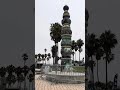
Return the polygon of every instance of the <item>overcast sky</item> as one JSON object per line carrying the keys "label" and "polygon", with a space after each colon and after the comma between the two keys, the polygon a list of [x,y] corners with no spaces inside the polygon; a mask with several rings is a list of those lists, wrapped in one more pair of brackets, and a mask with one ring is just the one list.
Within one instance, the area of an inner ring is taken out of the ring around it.
{"label": "overcast sky", "polygon": [[[55,42],[51,41],[51,38],[49,34],[50,32],[50,24],[53,23],[57,22],[61,24],[61,22],[63,14],[64,10],[63,12],[63,7],[64,5],[68,5],[69,7],[70,18],[72,22],[71,24],[72,36],[72,40],[76,40],[80,38],[84,41],[85,41],[85,0],[35,0],[35,52],[36,54],[40,53],[44,53],[44,49],[46,48],[48,53],[49,52],[51,51],[51,46],[55,44],[53,43]],[[81,59],[83,58],[85,53],[84,49],[84,45],[82,48],[83,48],[83,52],[81,54]],[[78,54],[77,57],[78,59]],[[59,48],[60,50],[60,47]]]}
{"label": "overcast sky", "polygon": [[13,1],[8,0],[8,1],[3,0],[1,1],[0,2],[0,36],[0,67],[2,66],[6,66],[11,64],[16,66],[21,65],[19,66],[23,66],[23,61],[22,57],[21,57],[23,53],[27,53],[29,57],[29,61],[28,59],[27,64],[28,65],[34,64],[34,48],[35,46],[34,41],[35,36],[34,25],[34,20],[35,20],[33,12],[34,4],[34,0],[18,0],[20,1],[12,0]]}

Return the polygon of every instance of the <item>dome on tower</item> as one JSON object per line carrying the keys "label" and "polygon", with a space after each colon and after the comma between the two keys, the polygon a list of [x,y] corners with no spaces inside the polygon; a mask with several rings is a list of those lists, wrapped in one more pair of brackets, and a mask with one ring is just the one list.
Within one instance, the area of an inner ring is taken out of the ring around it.
{"label": "dome on tower", "polygon": [[66,4],[63,8],[64,12],[66,10],[69,10],[69,8]]}

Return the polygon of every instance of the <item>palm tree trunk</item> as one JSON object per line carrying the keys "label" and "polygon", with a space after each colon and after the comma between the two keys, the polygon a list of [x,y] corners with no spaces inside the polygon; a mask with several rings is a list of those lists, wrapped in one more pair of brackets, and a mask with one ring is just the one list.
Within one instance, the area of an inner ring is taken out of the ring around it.
{"label": "palm tree trunk", "polygon": [[75,61],[76,59],[76,50],[75,52]]}
{"label": "palm tree trunk", "polygon": [[17,89],[19,86],[19,82],[18,80]]}
{"label": "palm tree trunk", "polygon": [[8,87],[9,89],[9,85],[8,83]]}
{"label": "palm tree trunk", "polygon": [[21,81],[20,84],[19,89],[21,90]]}
{"label": "palm tree trunk", "polygon": [[79,67],[80,65],[80,50],[79,52]]}
{"label": "palm tree trunk", "polygon": [[54,57],[53,59],[53,66],[54,64]]}
{"label": "palm tree trunk", "polygon": [[26,90],[26,77],[25,75],[24,86],[24,90]]}
{"label": "palm tree trunk", "polygon": [[75,61],[74,57],[74,53],[73,56],[73,61]]}
{"label": "palm tree trunk", "polygon": [[29,83],[29,90],[30,90],[30,81]]}
{"label": "palm tree trunk", "polygon": [[[91,67],[92,75],[92,80],[93,88],[92,86],[93,90],[95,90],[94,83],[94,68],[93,63]],[[91,57],[92,62],[93,60],[92,55]]]}
{"label": "palm tree trunk", "polygon": [[46,64],[46,57],[45,59],[45,66]]}
{"label": "palm tree trunk", "polygon": [[[24,84],[24,90],[25,90],[26,86],[26,77],[24,76],[25,77]],[[24,66],[26,65],[26,61],[24,59]],[[24,68],[24,69],[25,69],[26,68]]]}
{"label": "palm tree trunk", "polygon": [[55,64],[58,64],[57,60],[58,62],[57,58],[58,54],[58,43],[55,43],[56,48],[57,46],[57,51],[55,57]]}
{"label": "palm tree trunk", "polygon": [[32,83],[32,90],[34,90],[33,84],[33,80]]}
{"label": "palm tree trunk", "polygon": [[20,90],[20,82],[18,82],[18,87]]}
{"label": "palm tree trunk", "polygon": [[74,53],[73,55],[73,65],[74,63]]}
{"label": "palm tree trunk", "polygon": [[97,77],[99,83],[99,81],[98,70],[98,59],[97,61]]}
{"label": "palm tree trunk", "polygon": [[26,61],[24,61],[24,67],[26,65]]}
{"label": "palm tree trunk", "polygon": [[106,90],[107,90],[107,88],[108,78],[107,75],[108,77],[107,72],[107,59],[106,62]]}
{"label": "palm tree trunk", "polygon": [[[58,44],[57,42],[57,58],[59,54],[59,49]],[[57,59],[57,63],[58,65],[58,61]]]}
{"label": "palm tree trunk", "polygon": [[[94,84],[94,75],[93,64],[92,65],[91,69],[92,71],[92,78]],[[92,62],[93,60],[93,58],[91,57]]]}

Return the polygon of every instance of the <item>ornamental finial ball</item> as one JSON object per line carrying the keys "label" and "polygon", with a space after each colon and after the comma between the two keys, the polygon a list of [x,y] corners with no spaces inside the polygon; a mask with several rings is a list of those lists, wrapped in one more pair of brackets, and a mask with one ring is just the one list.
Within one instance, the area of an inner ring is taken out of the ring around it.
{"label": "ornamental finial ball", "polygon": [[66,4],[63,8],[64,12],[66,10],[69,10],[69,8]]}

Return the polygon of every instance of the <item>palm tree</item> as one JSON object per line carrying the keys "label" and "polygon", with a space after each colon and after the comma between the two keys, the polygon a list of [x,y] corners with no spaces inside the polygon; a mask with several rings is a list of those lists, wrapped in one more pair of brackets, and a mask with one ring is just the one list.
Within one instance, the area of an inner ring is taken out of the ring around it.
{"label": "palm tree", "polygon": [[56,51],[56,46],[54,44],[51,49],[53,61],[53,66],[55,63],[55,58],[57,50]]}
{"label": "palm tree", "polygon": [[107,31],[106,31],[100,35],[101,46],[102,46],[105,56],[104,58],[106,62],[106,88],[107,90],[108,77],[107,72],[108,74],[107,68],[107,64],[110,63],[110,62],[113,58],[114,56],[111,51],[113,47],[114,49],[116,44],[117,44],[117,40],[115,34],[111,33],[111,31],[109,30]]}
{"label": "palm tree", "polygon": [[51,58],[51,54],[49,53],[48,52],[48,57]]}
{"label": "palm tree", "polygon": [[22,71],[24,75],[24,90],[26,90],[26,77],[29,71],[29,67],[25,65],[23,68],[23,71]]}
{"label": "palm tree", "polygon": [[35,64],[34,64],[30,66],[30,70],[32,71],[32,75],[30,77],[32,84],[32,90],[33,88],[33,84],[35,73]]}
{"label": "palm tree", "polygon": [[36,60],[41,61],[41,54],[40,53],[36,56],[38,56],[38,59]]}
{"label": "palm tree", "polygon": [[24,90],[26,89],[26,76],[28,72],[27,71],[26,61],[28,60],[28,56],[27,53],[25,53],[21,56],[23,57],[24,65],[23,71],[25,80],[24,81]]}
{"label": "palm tree", "polygon": [[36,60],[38,56],[36,53],[35,56]]}
{"label": "palm tree", "polygon": [[14,74],[12,73],[15,72],[15,67],[12,65],[10,65],[6,67],[8,74],[10,75]]}
{"label": "palm tree", "polygon": [[74,57],[75,51],[74,53],[75,45],[75,40],[72,40],[71,46],[73,58],[73,63],[74,61]]}
{"label": "palm tree", "polygon": [[95,44],[95,48],[96,52],[95,50],[95,55],[97,63],[97,78],[99,83],[98,69],[99,65],[98,67],[98,61],[101,60],[101,56],[102,57],[104,53],[100,43],[100,41],[97,37]]}
{"label": "palm tree", "polygon": [[22,55],[24,62],[24,67],[26,64],[27,59],[28,61],[28,57],[27,53],[25,53]]}
{"label": "palm tree", "polygon": [[5,85],[1,88],[5,88],[6,87],[5,83],[6,85],[5,78],[6,72],[6,68],[5,67],[1,67],[0,70],[0,75],[1,79],[0,77],[1,83],[1,85]]}
{"label": "palm tree", "polygon": [[[51,54],[49,52],[47,56],[49,57],[47,57],[47,61],[49,61],[51,57]],[[50,62],[49,63],[50,65]]]}
{"label": "palm tree", "polygon": [[1,67],[0,70],[0,77],[5,77],[6,73],[6,68],[5,67]]}
{"label": "palm tree", "polygon": [[34,64],[30,66],[30,70],[31,70],[33,75],[35,75],[35,64]]}
{"label": "palm tree", "polygon": [[21,84],[25,79],[23,74],[21,73],[18,78],[19,85],[19,89],[21,90]]}
{"label": "palm tree", "polygon": [[[79,51],[78,49],[79,53],[79,61],[80,63],[80,52],[82,51],[81,47],[82,47],[84,43],[83,44],[83,40],[79,39],[77,40],[77,44]],[[80,65],[81,64],[79,64],[79,65]]]}
{"label": "palm tree", "polygon": [[[53,23],[55,24],[51,24],[50,32],[51,40],[53,40],[55,44],[56,48],[57,46],[57,51],[55,57],[55,61],[58,61],[56,60],[58,56],[58,42],[62,41],[61,40],[61,32],[62,26],[58,23]],[[57,64],[57,63],[58,62],[54,63]]]}
{"label": "palm tree", "polygon": [[8,75],[6,79],[7,79],[8,87],[12,87],[10,86],[16,82],[16,78],[14,74],[13,74],[16,70],[15,71],[16,68],[12,65],[10,65],[6,67]]}
{"label": "palm tree", "polygon": [[11,80],[12,85],[14,85],[16,83],[17,79],[15,75],[13,74],[12,73]]}
{"label": "palm tree", "polygon": [[47,53],[46,55],[47,48],[46,50],[46,48],[44,49],[45,53],[45,65],[46,63]]}
{"label": "palm tree", "polygon": [[[89,34],[88,37],[88,39],[86,45],[87,53],[88,51],[87,55],[89,59],[90,60],[86,62],[89,64],[86,64],[90,67],[91,71],[92,75],[91,73],[92,79],[92,83],[94,83],[94,68],[95,62],[93,60],[93,56],[94,56],[96,51],[95,50],[96,35],[92,33],[93,34]],[[94,88],[94,87],[93,86],[93,88]]]}
{"label": "palm tree", "polygon": [[[35,73],[35,64],[34,64],[30,66],[30,71],[31,69],[32,74],[29,74],[29,78],[28,78],[30,83],[28,84],[32,83],[32,90],[33,88],[33,84]],[[29,85],[29,87],[30,87],[30,86]]]}
{"label": "palm tree", "polygon": [[36,56],[38,56],[38,60],[41,56],[41,54],[40,53]]}
{"label": "palm tree", "polygon": [[30,86],[32,82],[32,90],[33,90],[33,85],[34,75],[33,74],[29,74],[28,78],[29,80],[29,90],[30,90]]}
{"label": "palm tree", "polygon": [[44,62],[45,56],[44,54],[41,54],[42,59]]}
{"label": "palm tree", "polygon": [[46,54],[47,49],[45,48],[44,50]]}
{"label": "palm tree", "polygon": [[76,53],[78,49],[77,43],[75,41],[75,61],[76,59]]}
{"label": "palm tree", "polygon": [[17,76],[18,88],[20,83],[19,78],[22,72],[22,68],[20,66],[16,68],[15,71],[15,72]]}
{"label": "palm tree", "polygon": [[9,74],[6,79],[7,79],[8,87],[9,89],[11,87],[12,83],[15,83],[16,79],[14,75],[13,74]]}
{"label": "palm tree", "polygon": [[85,7],[85,34],[87,34],[87,30],[89,17],[89,13],[87,9]]}

